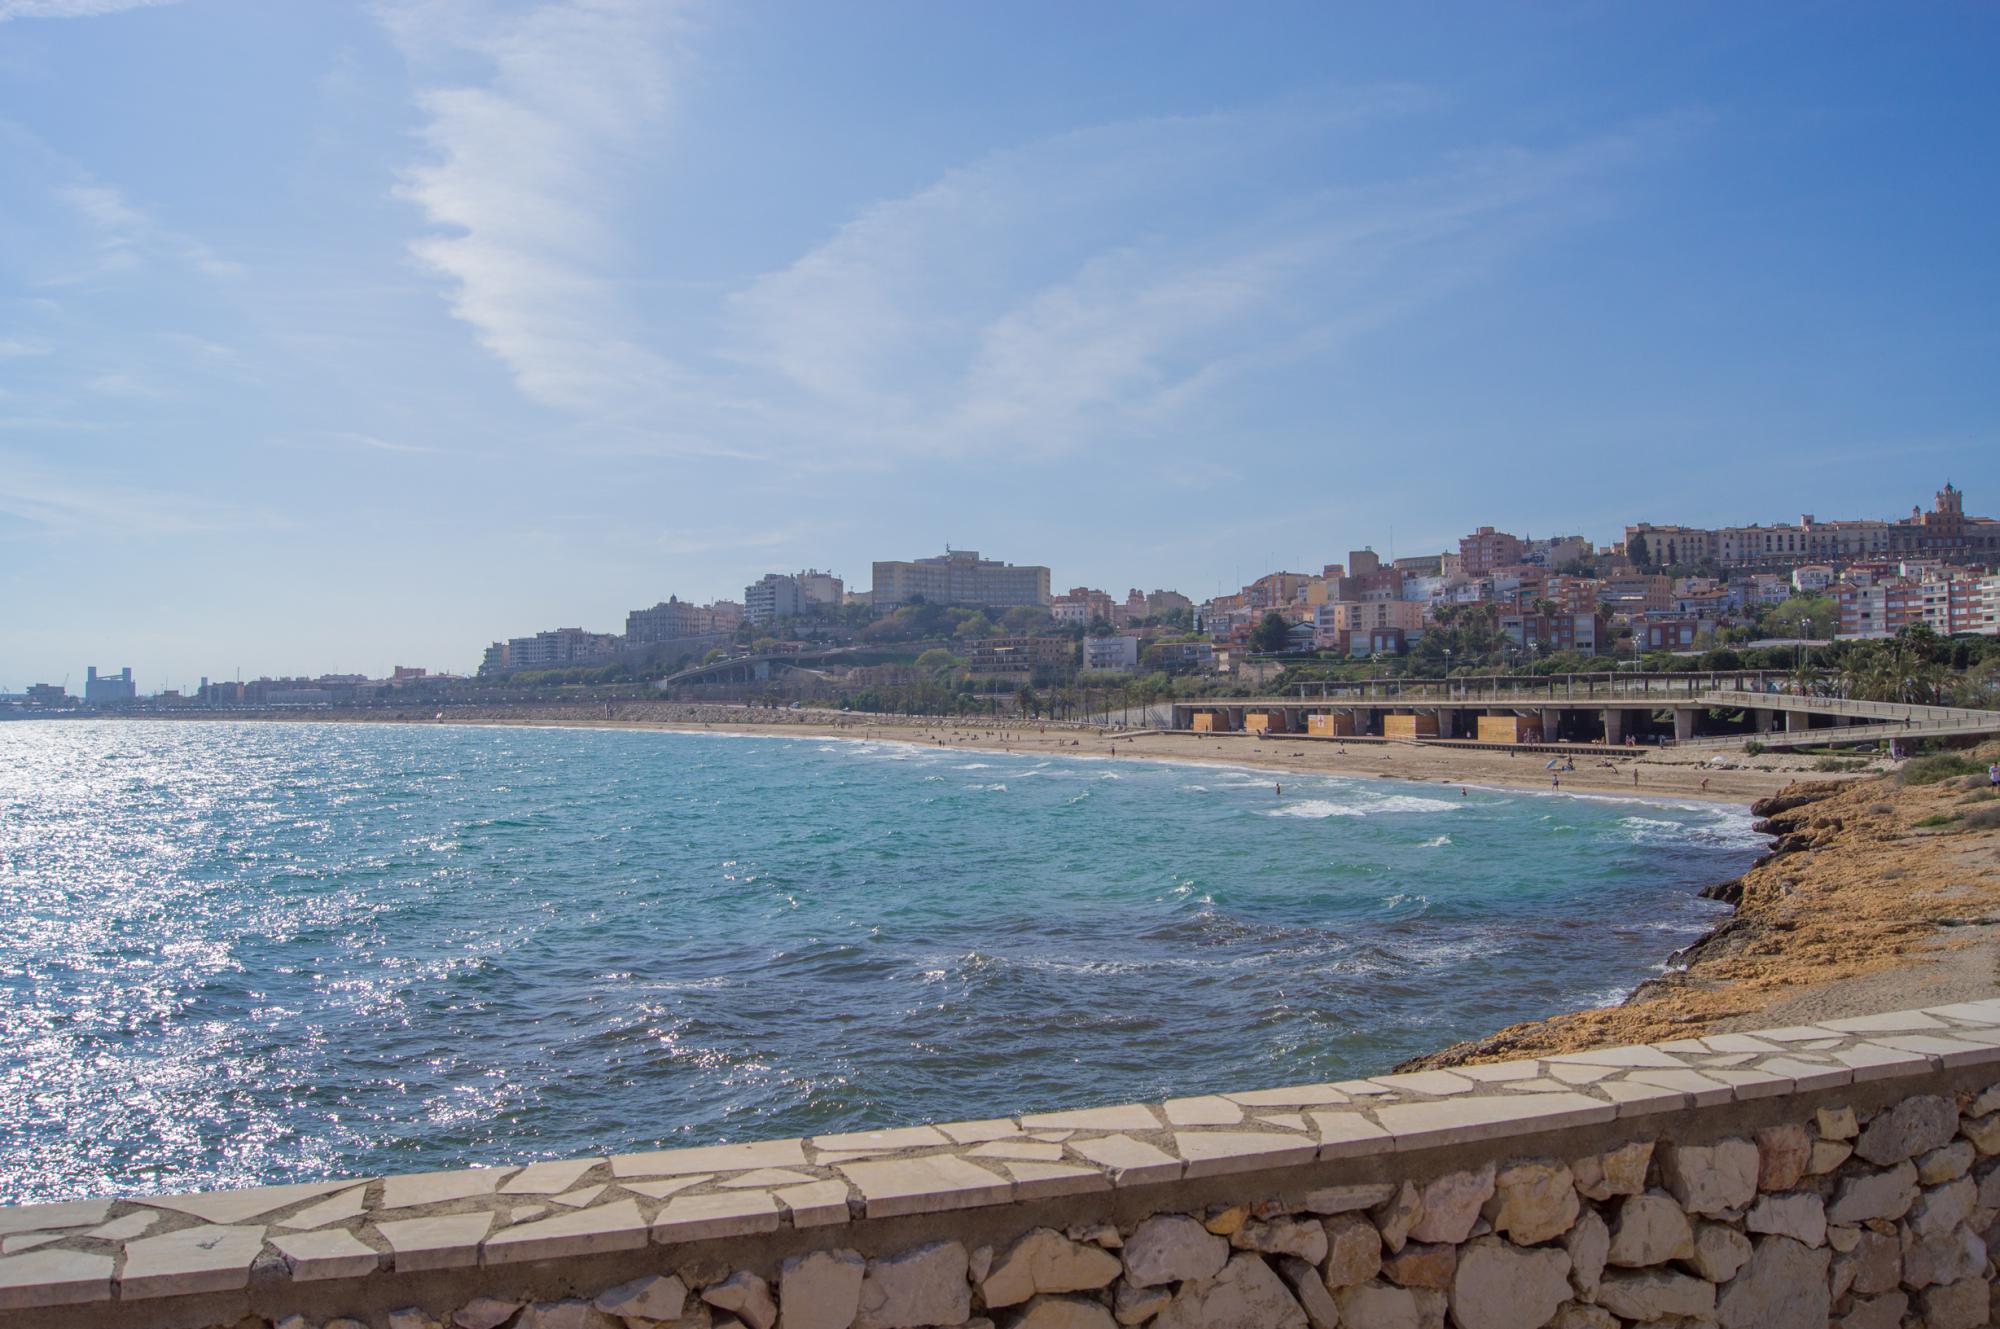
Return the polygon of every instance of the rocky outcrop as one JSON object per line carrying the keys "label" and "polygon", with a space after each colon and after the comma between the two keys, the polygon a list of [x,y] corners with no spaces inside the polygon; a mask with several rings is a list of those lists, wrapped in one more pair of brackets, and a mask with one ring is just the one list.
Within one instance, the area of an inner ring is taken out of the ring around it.
{"label": "rocky outcrop", "polygon": [[[1743,1021],[1806,991],[1871,978],[1886,970],[1919,968],[1966,939],[1964,924],[2000,920],[2000,875],[1978,869],[2000,848],[2000,829],[1930,830],[1941,817],[1959,826],[1966,791],[1954,783],[1911,787],[1883,779],[1858,782],[1801,782],[1755,805],[1759,830],[1774,837],[1770,850],[1747,873],[1701,891],[1735,910],[1704,937],[1667,958],[1670,972],[1640,984],[1623,1004],[1520,1024],[1404,1062],[1396,1070],[1415,1071],[1689,1037],[1744,1026]],[[1855,989],[1858,1003],[1880,1002],[1863,984]],[[1848,1013],[1862,1014],[1880,1007],[1864,1003]]]}

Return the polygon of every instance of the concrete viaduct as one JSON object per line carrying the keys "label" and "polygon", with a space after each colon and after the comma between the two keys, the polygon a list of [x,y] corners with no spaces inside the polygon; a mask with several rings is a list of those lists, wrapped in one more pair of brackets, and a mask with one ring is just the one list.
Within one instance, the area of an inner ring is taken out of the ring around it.
{"label": "concrete viaduct", "polygon": [[1850,700],[1797,691],[1795,677],[1783,672],[1735,671],[1717,673],[1500,676],[1443,680],[1394,679],[1300,685],[1293,695],[1243,699],[1199,699],[1173,704],[1173,729],[1223,733],[1257,732],[1307,737],[1374,737],[1505,744],[1580,744],[1617,747],[1659,743],[1730,748],[1754,739],[1769,747],[1848,745],[1882,741],[2000,734],[2000,711]]}

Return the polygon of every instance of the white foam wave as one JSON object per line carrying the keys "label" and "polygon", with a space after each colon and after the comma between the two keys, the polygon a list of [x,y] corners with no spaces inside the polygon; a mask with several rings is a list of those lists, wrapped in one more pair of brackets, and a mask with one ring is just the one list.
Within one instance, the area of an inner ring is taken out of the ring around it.
{"label": "white foam wave", "polygon": [[1349,805],[1339,804],[1324,800],[1305,800],[1265,811],[1261,815],[1276,817],[1287,817],[1307,819],[1322,819],[1330,817],[1360,817],[1366,815],[1360,808]]}
{"label": "white foam wave", "polygon": [[1370,800],[1364,807],[1364,814],[1439,811],[1455,811],[1463,805],[1457,801],[1449,801],[1410,795],[1391,795]]}
{"label": "white foam wave", "polygon": [[1747,819],[1728,817],[1694,824],[1630,814],[1618,820],[1615,835],[1628,843],[1651,847],[1685,847],[1692,845],[1708,848],[1741,849],[1759,849],[1767,843],[1767,837],[1753,831]]}
{"label": "white foam wave", "polygon": [[1424,842],[1418,847],[1427,848],[1435,848],[1447,846],[1453,843],[1450,835],[1441,835]]}

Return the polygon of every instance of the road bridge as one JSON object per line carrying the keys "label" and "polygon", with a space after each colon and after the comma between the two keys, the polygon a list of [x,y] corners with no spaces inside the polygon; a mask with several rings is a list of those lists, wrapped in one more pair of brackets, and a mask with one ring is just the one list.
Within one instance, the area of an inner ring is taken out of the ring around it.
{"label": "road bridge", "polygon": [[750,683],[768,681],[776,674],[804,668],[807,661],[822,662],[852,652],[851,647],[831,647],[817,650],[750,654],[726,657],[686,668],[659,680],[656,686],[663,691],[684,684]]}

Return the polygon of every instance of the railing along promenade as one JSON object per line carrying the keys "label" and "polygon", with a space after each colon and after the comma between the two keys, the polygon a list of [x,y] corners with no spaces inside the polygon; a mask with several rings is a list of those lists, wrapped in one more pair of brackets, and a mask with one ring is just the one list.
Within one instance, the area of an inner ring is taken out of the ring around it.
{"label": "railing along promenade", "polygon": [[1430,705],[1586,704],[1597,701],[1658,701],[1662,707],[1689,705],[1720,709],[1809,709],[1815,713],[1881,720],[1960,725],[2000,724],[2000,711],[1971,708],[1852,699],[1800,687],[1797,676],[1784,671],[1725,671],[1676,674],[1599,673],[1552,675],[1501,675],[1445,679],[1392,678],[1296,684],[1295,694],[1261,699],[1276,704],[1340,702]]}
{"label": "railing along promenade", "polygon": [[1765,696],[1810,695],[1795,691],[1796,677],[1784,671],[1745,670],[1692,673],[1652,674],[1623,671],[1548,675],[1494,675],[1437,679],[1391,677],[1365,680],[1304,682],[1295,685],[1296,697],[1286,696],[1284,701],[1342,701],[1452,704],[1481,703],[1582,702],[1605,699],[1658,699],[1664,704],[1693,701],[1706,694],[1726,690]]}

